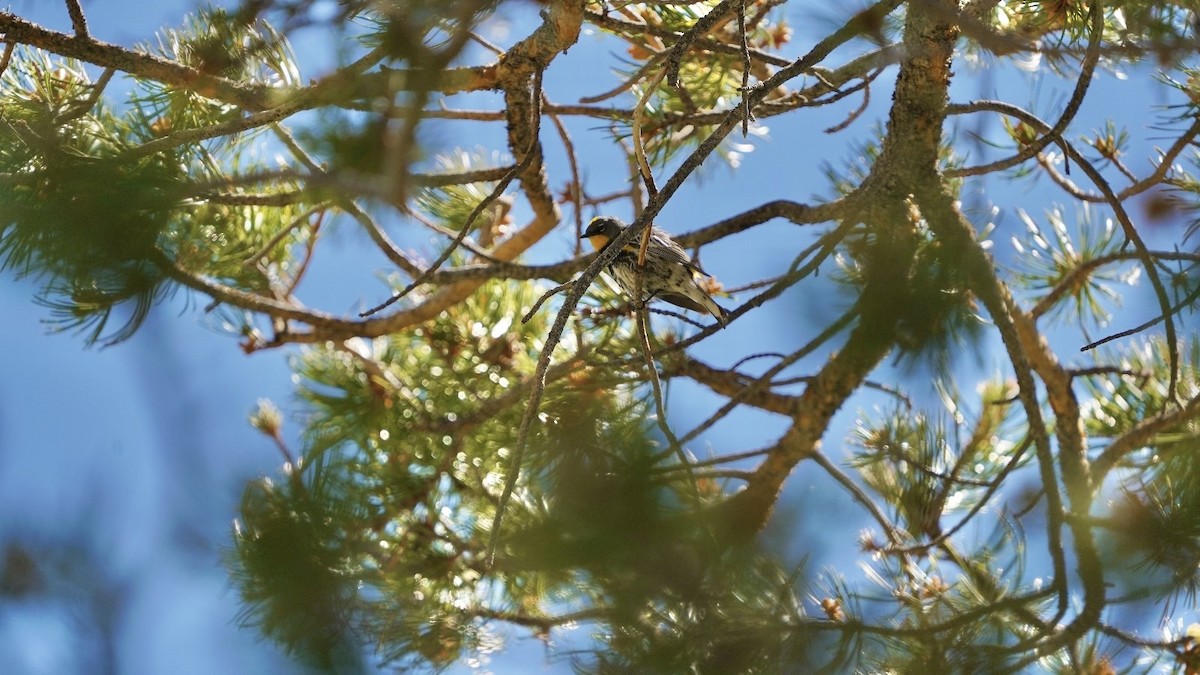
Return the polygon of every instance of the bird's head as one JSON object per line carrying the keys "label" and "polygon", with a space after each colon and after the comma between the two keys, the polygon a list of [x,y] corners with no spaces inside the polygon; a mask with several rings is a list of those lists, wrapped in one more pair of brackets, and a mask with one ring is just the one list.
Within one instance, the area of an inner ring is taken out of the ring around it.
{"label": "bird's head", "polygon": [[595,250],[599,251],[624,230],[625,224],[616,218],[605,216],[598,216],[591,220],[581,237],[589,240]]}

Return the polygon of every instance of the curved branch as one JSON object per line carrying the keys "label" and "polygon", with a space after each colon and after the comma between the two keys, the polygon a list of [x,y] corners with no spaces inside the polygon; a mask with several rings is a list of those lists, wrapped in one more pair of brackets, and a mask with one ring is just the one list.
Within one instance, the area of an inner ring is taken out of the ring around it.
{"label": "curved branch", "polygon": [[684,376],[706,386],[714,392],[727,397],[739,396],[741,403],[766,411],[788,416],[796,414],[799,409],[800,397],[776,392],[761,388],[751,390],[752,377],[731,369],[723,370],[715,368],[683,353],[663,362],[663,377]]}
{"label": "curved branch", "polygon": [[[1029,311],[1029,315],[1035,320],[1043,315],[1075,288],[1088,276],[1097,269],[1106,265],[1118,262],[1143,259],[1139,253],[1119,251],[1087,260],[1071,270],[1043,297]],[[1200,264],[1200,253],[1192,254],[1175,251],[1151,251],[1150,256],[1156,260],[1186,261]]]}
{"label": "curved branch", "polygon": [[[684,436],[680,441],[685,443],[697,437],[749,398],[763,392],[771,383],[774,377],[790,365],[811,354],[851,324],[857,315],[857,308],[851,307],[801,348],[781,359],[759,377],[753,379],[729,396],[729,400]],[[791,411],[791,417],[807,414],[804,407],[804,396],[794,399],[795,408]]]}
{"label": "curved branch", "polygon": [[679,37],[666,55],[665,76],[667,84],[673,87],[679,87],[679,74],[683,57],[688,49],[698,37],[702,37],[717,27],[718,23],[723,22],[735,3],[741,0],[723,0],[717,5],[710,8],[708,12]]}
{"label": "curved branch", "polygon": [[183,285],[206,294],[219,302],[225,303],[278,318],[299,321],[323,332],[321,339],[328,339],[335,335],[344,335],[343,331],[355,323],[318,310],[307,309],[295,304],[287,303],[231,287],[195,274],[183,268],[160,252],[155,262],[169,277]]}
{"label": "curved branch", "polygon": [[[1200,118],[1198,118],[1163,152],[1153,172],[1143,178],[1134,182],[1116,194],[1117,198],[1122,201],[1142,193],[1149,189],[1160,185],[1170,170],[1175,160],[1200,134]],[[1085,192],[1056,171],[1049,165],[1044,163],[1044,167],[1055,182],[1075,199],[1093,203],[1108,203],[1108,199],[1105,195]],[[950,177],[963,177],[985,174],[995,170],[995,164],[947,170],[944,174]],[[957,115],[978,111],[969,104],[961,105],[951,105],[947,109],[947,115]]]}
{"label": "curved branch", "polygon": [[814,462],[824,470],[849,493],[853,499],[861,504],[883,529],[893,546],[897,546],[902,539],[901,532],[889,520],[866,492],[835,464],[818,450],[814,449],[810,455]]}
{"label": "curved branch", "polygon": [[[587,12],[585,16],[588,22],[619,34],[648,35],[671,40],[677,43],[684,38],[683,34],[658,25],[642,24],[624,21],[605,13]],[[742,54],[741,48],[732,46],[722,42],[702,37],[696,37],[691,40],[691,44],[700,49],[727,54]],[[753,59],[769,65],[784,66],[789,64],[789,60],[755,49],[751,49],[747,51]]]}
{"label": "curved branch", "polygon": [[[1134,247],[1151,282],[1165,322],[1166,338],[1171,370],[1168,386],[1168,398],[1175,400],[1178,380],[1178,349],[1172,305],[1153,258],[1120,200],[1097,169],[1071,144],[1060,136],[1054,136],[1055,140],[1071,160],[1083,170],[1104,195],[1127,239]],[[1048,125],[1038,117],[1018,107],[999,101],[977,101],[972,103],[954,107],[963,110],[990,110],[1013,116],[1039,129],[1049,129]]]}
{"label": "curved branch", "polygon": [[1092,463],[1090,470],[1092,482],[1099,485],[1125,456],[1146,446],[1155,435],[1168,430],[1184,422],[1200,416],[1200,396],[1196,396],[1186,402],[1183,406],[1143,420],[1114,439]]}
{"label": "curved branch", "polygon": [[1061,140],[1062,134],[1078,112],[1090,86],[1101,54],[1101,41],[1103,33],[1103,15],[1102,4],[1098,1],[1091,4],[1090,15],[1091,24],[1088,44],[1073,91],[1057,121],[1037,139],[1025,145],[1018,154],[991,164],[960,171],[961,175],[975,175],[1002,170],[1020,164],[1037,155],[1051,143]]}

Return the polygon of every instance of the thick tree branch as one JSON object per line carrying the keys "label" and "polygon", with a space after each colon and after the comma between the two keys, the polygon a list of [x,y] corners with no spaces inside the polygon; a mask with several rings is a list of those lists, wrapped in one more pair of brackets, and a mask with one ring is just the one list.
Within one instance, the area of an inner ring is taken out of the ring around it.
{"label": "thick tree branch", "polygon": [[62,56],[74,58],[103,67],[109,67],[137,76],[157,81],[182,89],[195,91],[209,97],[252,110],[259,110],[273,106],[271,102],[279,92],[271,88],[238,82],[207,74],[164,58],[86,37],[51,31],[8,12],[0,12],[0,30],[6,41],[29,45]]}

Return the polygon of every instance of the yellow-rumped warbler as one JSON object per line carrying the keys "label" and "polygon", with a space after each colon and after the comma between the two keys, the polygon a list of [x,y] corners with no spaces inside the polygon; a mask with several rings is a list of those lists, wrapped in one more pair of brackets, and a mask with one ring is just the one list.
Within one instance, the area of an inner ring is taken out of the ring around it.
{"label": "yellow-rumped warbler", "polygon": [[[699,276],[708,276],[668,234],[659,228],[652,227],[646,254],[643,278],[643,296],[646,301],[657,298],[683,308],[712,315],[724,328],[728,319],[728,312],[714,301],[697,281]],[[629,297],[633,297],[635,292],[640,239],[635,238],[614,259],[607,270]],[[613,217],[602,216],[592,219],[581,238],[587,238],[597,251],[602,250],[627,227],[623,222]]]}

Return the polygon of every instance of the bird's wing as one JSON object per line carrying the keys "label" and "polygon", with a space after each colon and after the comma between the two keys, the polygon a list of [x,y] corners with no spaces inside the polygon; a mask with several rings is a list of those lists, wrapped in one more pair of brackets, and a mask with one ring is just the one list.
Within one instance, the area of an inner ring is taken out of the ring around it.
{"label": "bird's wing", "polygon": [[704,305],[680,293],[668,292],[659,292],[654,295],[654,297],[674,305],[680,307],[701,313],[709,313],[709,311]]}
{"label": "bird's wing", "polygon": [[[659,228],[653,228],[651,232],[652,244],[658,245],[655,249],[663,262],[670,264],[680,264],[693,271],[706,276],[711,276],[700,267],[687,253],[684,249]],[[636,243],[640,245],[640,240]]]}

